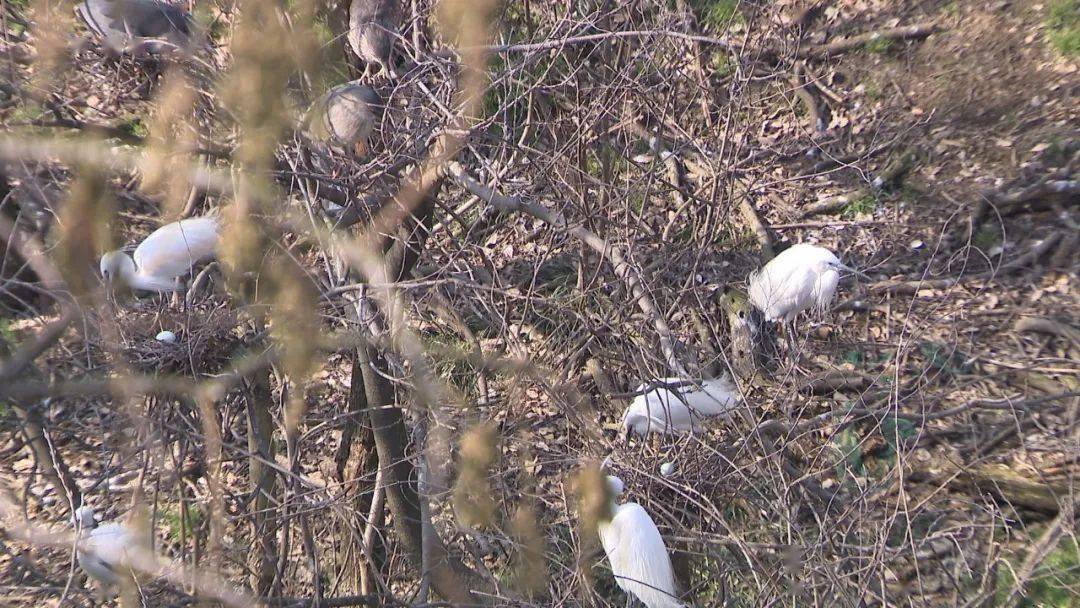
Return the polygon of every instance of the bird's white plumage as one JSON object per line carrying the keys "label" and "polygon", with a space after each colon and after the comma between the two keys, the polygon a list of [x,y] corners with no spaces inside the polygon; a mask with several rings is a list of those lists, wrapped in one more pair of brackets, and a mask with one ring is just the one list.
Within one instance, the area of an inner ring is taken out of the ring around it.
{"label": "bird's white plumage", "polygon": [[[725,377],[700,382],[700,386],[689,384],[675,388],[658,387],[636,396],[623,414],[623,431],[644,435],[648,433],[676,434],[695,431],[702,417],[725,415],[733,410],[740,398],[736,389]],[[671,384],[686,383],[687,379],[675,378],[665,378],[660,381]],[[638,392],[644,390],[648,385],[640,385]]]}
{"label": "bird's white plumage", "polygon": [[151,233],[136,249],[131,258],[121,252],[111,252],[102,257],[101,266],[102,274],[110,281],[119,278],[133,288],[151,291],[170,291],[175,289],[175,279],[189,272],[194,266],[215,256],[219,240],[219,219],[213,216],[186,219],[168,224]]}
{"label": "bird's white plumage", "polygon": [[[609,560],[618,585],[624,592],[634,595],[649,608],[680,608],[684,605],[678,601],[673,571],[669,554],[657,527],[645,509],[636,503],[618,505],[612,502],[613,515],[611,521],[602,521],[598,527],[601,543]],[[622,481],[610,476],[608,483],[621,489]]]}
{"label": "bird's white plumage", "polygon": [[130,570],[131,559],[138,542],[136,535],[129,529],[121,524],[113,523],[97,526],[94,522],[93,510],[89,507],[83,507],[75,514],[79,532],[76,556],[80,567],[91,577],[106,587],[118,585],[123,575]]}
{"label": "bird's white plumage", "polygon": [[801,243],[793,246],[778,255],[750,277],[749,296],[752,303],[765,314],[766,319],[770,321],[781,320],[791,322],[798,313],[811,308],[824,309],[832,302],[840,277],[839,270],[845,267],[831,251],[811,244]]}

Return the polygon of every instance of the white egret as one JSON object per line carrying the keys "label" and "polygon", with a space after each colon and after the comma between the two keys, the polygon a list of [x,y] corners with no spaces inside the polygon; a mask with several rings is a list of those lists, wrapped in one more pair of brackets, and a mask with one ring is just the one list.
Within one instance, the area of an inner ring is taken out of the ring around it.
{"label": "white egret", "polygon": [[[642,436],[650,433],[678,434],[697,430],[701,418],[727,414],[738,404],[740,397],[735,387],[725,378],[706,380],[699,384],[680,378],[667,378],[660,381],[675,387],[660,386],[636,396],[624,413],[622,424],[624,438],[628,439],[632,432]],[[638,386],[638,392],[644,391],[649,384]]]}
{"label": "white egret", "polygon": [[125,577],[130,576],[132,558],[139,544],[137,534],[118,522],[97,526],[93,509],[88,506],[83,506],[76,511],[73,521],[77,531],[77,549],[76,553],[78,564],[89,576],[99,582],[105,589],[116,587]]}
{"label": "white egret", "polygon": [[101,37],[106,48],[115,53],[126,52],[137,53],[144,50],[150,53],[158,53],[171,49],[186,49],[190,42],[192,32],[190,15],[178,7],[159,0],[83,0],[75,9],[89,28]]}
{"label": "white egret", "polygon": [[685,605],[678,600],[673,570],[667,549],[657,527],[645,509],[638,504],[630,502],[619,505],[616,499],[624,492],[624,484],[618,477],[608,476],[607,481],[613,497],[610,507],[611,520],[601,520],[598,525],[599,536],[618,586],[625,592],[634,596],[649,608],[680,608]]}
{"label": "white egret", "polygon": [[812,244],[801,243],[788,248],[770,261],[761,269],[750,275],[749,296],[752,303],[765,314],[766,320],[792,322],[799,313],[811,308],[823,310],[829,306],[835,296],[841,270],[863,275],[859,272],[845,265],[829,250]]}
{"label": "white egret", "polygon": [[219,219],[215,216],[184,219],[161,227],[148,236],[134,251],[133,257],[122,251],[107,252],[100,260],[100,272],[107,282],[122,281],[132,288],[157,292],[176,291],[176,278],[188,273],[196,264],[215,257],[219,236]]}

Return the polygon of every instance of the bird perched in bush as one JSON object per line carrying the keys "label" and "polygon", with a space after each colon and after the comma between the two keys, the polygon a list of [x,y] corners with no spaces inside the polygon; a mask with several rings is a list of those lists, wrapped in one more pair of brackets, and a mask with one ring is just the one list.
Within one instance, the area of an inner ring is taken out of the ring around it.
{"label": "bird perched in bush", "polygon": [[178,7],[159,0],[84,0],[75,9],[91,30],[101,37],[106,48],[115,53],[128,52],[134,54],[149,53],[154,54],[176,49],[186,50],[191,43],[192,25],[189,14]]}
{"label": "bird perched in bush", "polygon": [[648,513],[640,505],[630,502],[619,505],[616,500],[624,491],[624,484],[618,477],[608,476],[607,481],[612,496],[609,519],[601,519],[598,524],[598,532],[617,584],[625,592],[634,596],[649,608],[680,608],[685,605],[678,600],[673,570],[669,554],[657,527]]}
{"label": "bird perched in bush", "polygon": [[353,81],[334,87],[313,104],[305,121],[306,131],[313,140],[323,143],[338,152],[346,151],[362,157],[367,154],[369,147],[369,140],[383,108],[383,100],[372,88],[357,81]]}
{"label": "bird perched in bush", "polygon": [[845,265],[829,250],[812,244],[800,243],[787,249],[768,262],[763,268],[750,275],[749,297],[754,306],[763,312],[767,321],[777,321],[792,322],[799,313],[812,308],[819,310],[825,310],[834,298],[842,270],[866,276]]}
{"label": "bird perched in bush", "polygon": [[100,271],[106,282],[120,281],[134,289],[158,292],[176,291],[176,279],[188,273],[194,266],[215,256],[219,240],[219,220],[215,215],[185,219],[165,225],[150,234],[135,250],[132,257],[123,251],[114,251],[104,254],[100,261]]}
{"label": "bird perched in bush", "polygon": [[402,11],[399,0],[352,0],[350,7],[350,14],[348,38],[351,47],[356,55],[365,62],[365,75],[374,66],[379,66],[384,73],[394,76],[392,60],[395,39],[399,34],[402,18]]}
{"label": "bird perched in bush", "polygon": [[667,378],[660,381],[670,386],[661,386],[648,390],[648,384],[641,385],[636,392],[646,391],[636,396],[624,413],[622,424],[624,438],[628,439],[631,433],[643,436],[649,433],[675,434],[695,431],[702,417],[724,415],[733,410],[740,398],[736,389],[727,379],[719,378],[704,381],[700,383],[680,378]]}
{"label": "bird perched in bush", "polygon": [[122,524],[116,523],[97,525],[93,508],[84,506],[77,510],[72,520],[77,532],[77,545],[76,555],[79,566],[106,591],[119,586],[123,579],[132,575],[131,565],[134,552],[139,545],[138,538],[134,532]]}

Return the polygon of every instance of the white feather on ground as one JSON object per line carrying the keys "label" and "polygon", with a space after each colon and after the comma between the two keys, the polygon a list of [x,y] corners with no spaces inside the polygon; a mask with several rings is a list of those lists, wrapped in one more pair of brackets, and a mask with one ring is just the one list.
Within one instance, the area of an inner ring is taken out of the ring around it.
{"label": "white feather on ground", "polygon": [[792,322],[797,314],[811,308],[822,310],[828,307],[834,298],[840,277],[839,271],[846,268],[832,252],[816,245],[801,243],[793,246],[778,255],[750,277],[749,296],[752,303],[765,314],[766,319],[770,321],[782,320]]}
{"label": "white feather on ground", "polygon": [[[613,513],[611,521],[602,521],[598,526],[599,536],[618,586],[625,592],[634,596],[650,608],[680,608],[685,605],[678,601],[673,570],[667,549],[657,527],[645,509],[636,503],[626,503],[619,506],[613,499],[611,506]],[[608,477],[608,482],[615,497],[622,493],[623,483],[616,477]]]}
{"label": "white feather on ground", "polygon": [[[737,390],[725,377],[700,382],[700,386],[692,384],[675,388],[658,387],[636,396],[624,413],[622,425],[624,434],[634,433],[643,436],[649,433],[660,433],[671,434],[691,432],[699,428],[701,418],[729,414],[741,400]],[[691,382],[680,378],[667,378],[660,381],[671,384]],[[643,390],[649,385],[640,385],[638,392]]]}

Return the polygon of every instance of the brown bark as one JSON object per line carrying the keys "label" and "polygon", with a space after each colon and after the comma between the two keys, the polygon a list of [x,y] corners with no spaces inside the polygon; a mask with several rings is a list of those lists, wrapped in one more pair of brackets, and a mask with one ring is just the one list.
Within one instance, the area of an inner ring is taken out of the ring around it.
{"label": "brown bark", "polygon": [[254,534],[251,555],[251,587],[258,596],[263,597],[271,594],[276,572],[276,548],[277,524],[270,511],[274,508],[275,471],[265,463],[274,461],[272,438],[273,420],[269,409],[272,398],[269,382],[269,370],[261,370],[254,376],[247,400],[248,439],[250,484],[255,495],[252,505]]}

